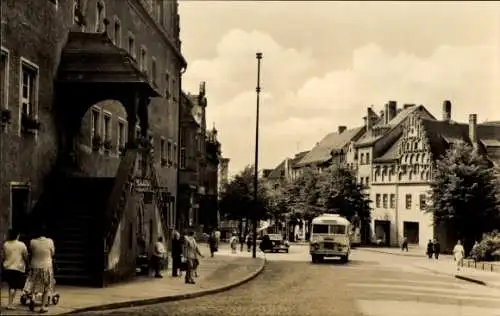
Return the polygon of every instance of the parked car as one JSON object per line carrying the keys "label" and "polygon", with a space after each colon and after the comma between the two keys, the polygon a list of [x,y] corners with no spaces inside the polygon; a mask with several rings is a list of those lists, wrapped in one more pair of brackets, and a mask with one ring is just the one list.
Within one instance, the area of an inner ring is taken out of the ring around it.
{"label": "parked car", "polygon": [[279,252],[283,251],[287,253],[289,252],[289,246],[290,248],[288,241],[284,240],[281,234],[269,234],[268,235],[264,235],[260,244],[260,249],[264,252],[268,251],[273,252]]}

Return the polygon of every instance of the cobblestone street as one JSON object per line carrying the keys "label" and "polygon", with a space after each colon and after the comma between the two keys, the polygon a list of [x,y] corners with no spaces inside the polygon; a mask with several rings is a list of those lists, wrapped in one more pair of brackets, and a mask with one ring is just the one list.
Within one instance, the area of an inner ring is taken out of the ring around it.
{"label": "cobblestone street", "polygon": [[210,315],[301,315],[384,316],[415,316],[420,315],[435,316],[496,316],[500,315],[500,292],[494,289],[469,283],[447,276],[438,276],[411,265],[412,258],[365,252],[360,250],[354,252],[348,266],[334,261],[322,264],[312,265],[309,260],[306,246],[292,246],[290,254],[266,254],[269,262],[262,274],[249,283],[227,292],[195,299],[121,310],[81,314],[80,315],[104,315],[108,316],[138,314],[145,315],[193,316]]}

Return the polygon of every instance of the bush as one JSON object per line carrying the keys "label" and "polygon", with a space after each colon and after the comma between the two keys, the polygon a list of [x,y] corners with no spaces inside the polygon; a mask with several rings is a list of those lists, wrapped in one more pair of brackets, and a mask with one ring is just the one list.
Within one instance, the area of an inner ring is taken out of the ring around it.
{"label": "bush", "polygon": [[475,260],[478,261],[500,261],[500,232],[496,231],[492,231],[494,232],[488,233],[483,235],[483,238],[479,244],[471,250],[470,256]]}

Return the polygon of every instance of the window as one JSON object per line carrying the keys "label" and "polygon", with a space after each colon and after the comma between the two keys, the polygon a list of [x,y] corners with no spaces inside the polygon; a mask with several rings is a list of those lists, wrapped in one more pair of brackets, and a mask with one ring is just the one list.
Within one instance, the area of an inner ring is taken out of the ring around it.
{"label": "window", "polygon": [[102,1],[98,1],[96,4],[96,17],[95,32],[100,33],[100,32],[104,32],[104,27],[105,9],[104,4]]}
{"label": "window", "polygon": [[110,131],[111,125],[111,114],[107,113],[105,113],[103,119],[103,131],[102,133],[103,137],[103,141],[107,141],[111,140],[111,129]]}
{"label": "window", "polygon": [[186,167],[186,149],[182,147],[181,149],[180,147],[180,168],[183,169]]}
{"label": "window", "polygon": [[114,40],[114,44],[118,47],[121,47],[121,24],[117,17],[116,19],[115,17],[114,28],[114,32],[113,36]]}
{"label": "window", "polygon": [[21,68],[20,97],[20,101],[21,105],[20,110],[22,116],[32,117],[36,117],[37,92],[38,76],[38,67],[35,65],[22,58],[21,61]]}
{"label": "window", "polygon": [[171,141],[168,141],[167,144],[167,158],[168,164],[171,164],[172,162],[172,145]]}
{"label": "window", "polygon": [[378,208],[380,208],[381,199],[381,195],[380,194],[376,194],[376,198],[375,200],[377,209]]}
{"label": "window", "polygon": [[312,232],[315,234],[328,234],[329,227],[327,226],[329,225],[319,224],[314,224],[312,228]]}
{"label": "window", "polygon": [[340,225],[329,225],[330,230],[330,234],[334,234],[343,235],[346,233],[346,226]]}
{"label": "window", "polygon": [[390,208],[393,209],[395,208],[396,201],[396,197],[395,194],[390,194]]}
{"label": "window", "polygon": [[162,21],[162,15],[163,9],[162,11],[163,1],[161,0],[153,0],[154,2],[154,17],[156,21],[163,24]]}
{"label": "window", "polygon": [[370,162],[370,155],[368,152],[366,155],[366,163],[369,164]]}
{"label": "window", "polygon": [[134,58],[136,58],[136,49],[135,38],[133,34],[129,32],[128,41],[128,45],[127,50],[128,48],[128,53]]}
{"label": "window", "polygon": [[365,185],[368,186],[369,186],[369,177],[366,177],[365,180]]}
{"label": "window", "polygon": [[184,128],[181,128],[180,133],[180,146],[182,147],[186,147],[186,132],[187,134],[186,128],[182,127]]}
{"label": "window", "polygon": [[383,194],[382,201],[383,208],[387,209],[388,207],[388,196],[387,194]]}
{"label": "window", "polygon": [[8,101],[9,67],[9,54],[7,50],[3,48],[2,47],[0,58],[1,56],[0,63],[0,107],[1,109],[8,108]]}
{"label": "window", "polygon": [[119,120],[118,123],[117,142],[117,148],[120,150],[125,147],[125,141],[126,137],[125,128],[125,123],[121,120]]}
{"label": "window", "polygon": [[360,164],[364,164],[364,153],[361,153],[360,160]]}
{"label": "window", "polygon": [[425,194],[420,194],[419,198],[420,210],[425,210],[426,208],[427,199]]}
{"label": "window", "polygon": [[410,194],[406,194],[405,199],[405,208],[407,209],[411,209],[412,203],[412,195]]}
{"label": "window", "polygon": [[172,159],[175,164],[177,161],[177,144],[174,143],[173,146],[173,155]]}
{"label": "window", "polygon": [[152,61],[152,67],[151,72],[152,80],[153,84],[157,85],[157,69],[156,60],[153,56]]}
{"label": "window", "polygon": [[91,142],[94,138],[99,137],[100,137],[99,132],[99,131],[100,111],[98,109],[92,108],[91,113]]}
{"label": "window", "polygon": [[160,140],[160,159],[163,161],[165,158],[165,139],[162,137]]}
{"label": "window", "polygon": [[170,76],[167,72],[165,75],[165,97],[168,101],[170,98]]}
{"label": "window", "polygon": [[176,81],[174,77],[172,80],[172,85],[171,89],[172,97],[173,101],[176,101]]}
{"label": "window", "polygon": [[147,52],[145,47],[141,47],[140,49],[139,62],[140,70],[144,72],[147,72]]}

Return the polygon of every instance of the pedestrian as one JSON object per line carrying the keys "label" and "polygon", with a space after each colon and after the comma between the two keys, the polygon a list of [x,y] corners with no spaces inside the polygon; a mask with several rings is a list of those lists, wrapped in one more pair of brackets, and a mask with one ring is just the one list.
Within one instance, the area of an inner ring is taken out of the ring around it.
{"label": "pedestrian", "polygon": [[31,240],[29,250],[30,248],[31,257],[30,268],[26,284],[25,283],[24,291],[31,294],[42,293],[42,305],[40,309],[40,313],[44,313],[48,312],[48,297],[54,289],[55,281],[53,266],[53,258],[55,254],[55,248],[53,240],[47,237],[47,228],[43,225],[39,230],[37,237]]}
{"label": "pedestrian", "polygon": [[209,245],[211,256],[212,257],[214,257],[214,253],[217,252],[217,242],[215,234],[215,231],[213,231],[209,236]]}
{"label": "pedestrian", "polygon": [[171,252],[172,260],[172,277],[182,276],[182,272],[180,271],[182,259],[182,243],[180,234],[177,230],[173,232],[172,245],[172,254]]}
{"label": "pedestrian", "polygon": [[242,233],[241,233],[239,238],[240,246],[240,252],[243,252],[245,243],[245,235]]}
{"label": "pedestrian", "polygon": [[476,240],[472,248],[470,253],[472,258],[475,260],[473,261],[477,261],[478,257],[476,253],[477,251],[478,246],[479,248],[479,242],[477,241]]}
{"label": "pedestrian", "polygon": [[465,255],[465,251],[463,246],[460,240],[458,240],[456,245],[454,246],[453,251],[454,260],[455,260],[457,268],[457,271],[460,271],[460,267],[462,266],[464,257]]}
{"label": "pedestrian", "polygon": [[408,253],[408,240],[406,236],[403,239],[403,241],[401,247],[402,251],[405,251],[405,249]]}
{"label": "pedestrian", "polygon": [[157,278],[164,278],[161,274],[161,269],[163,260],[166,258],[166,251],[163,240],[163,237],[158,237],[157,241],[155,244],[153,254],[151,259],[153,268],[154,270],[154,277]]}
{"label": "pedestrian", "polygon": [[439,259],[440,251],[441,250],[439,241],[436,239],[434,239],[433,246],[434,246],[433,248],[434,252],[434,256],[436,260]]}
{"label": "pedestrian", "polygon": [[253,237],[251,234],[247,234],[246,239],[247,248],[247,252],[250,252],[251,250],[252,245]]}
{"label": "pedestrian", "polygon": [[195,284],[193,277],[193,273],[197,265],[197,260],[199,263],[199,257],[203,257],[202,253],[200,252],[199,247],[194,237],[194,231],[190,230],[185,238],[184,245],[184,256],[187,263],[187,267],[185,277],[185,284]]}
{"label": "pedestrian", "polygon": [[3,243],[3,273],[2,275],[4,282],[5,280],[9,288],[7,309],[14,310],[15,308],[13,304],[17,290],[22,290],[24,286],[24,276],[28,259],[28,251],[26,246],[23,242],[19,241],[19,234],[13,230],[10,230],[8,234],[8,240]]}
{"label": "pedestrian", "polygon": [[428,243],[427,244],[427,248],[426,253],[429,259],[432,259],[433,254],[434,250],[434,246],[432,240],[429,239]]}
{"label": "pedestrian", "polygon": [[229,241],[232,253],[235,254],[237,251],[237,242],[238,244],[237,236],[234,232],[230,239],[230,241]]}

